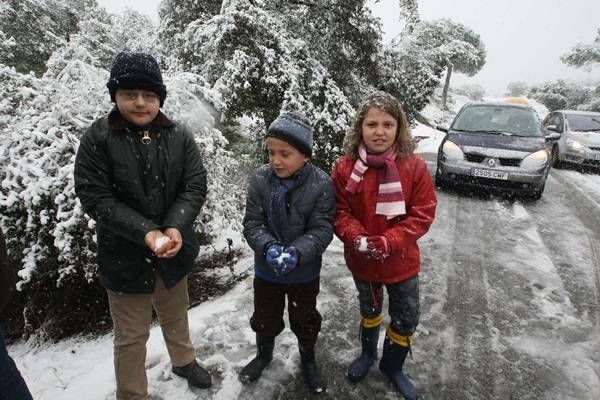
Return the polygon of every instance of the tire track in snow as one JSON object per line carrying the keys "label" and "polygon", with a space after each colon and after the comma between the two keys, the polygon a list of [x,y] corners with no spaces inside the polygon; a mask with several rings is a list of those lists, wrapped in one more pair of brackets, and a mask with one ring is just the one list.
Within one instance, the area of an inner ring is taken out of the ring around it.
{"label": "tire track in snow", "polygon": [[[522,256],[527,257],[527,248],[531,240],[521,233],[529,234],[531,221],[525,209],[513,201],[465,197],[448,192],[440,192],[438,196],[442,210],[434,227],[436,237],[450,238],[441,249],[431,246],[434,274],[441,273],[446,279],[445,303],[439,315],[424,324],[430,335],[424,339],[432,349],[428,352],[430,361],[428,391],[432,398],[491,399],[517,398],[522,399],[541,399],[552,384],[545,376],[549,369],[527,354],[514,350],[511,342],[513,336],[520,337],[527,322],[539,318],[534,283],[523,279],[520,269]],[[436,315],[434,303],[431,312]],[[518,254],[512,254],[519,248]]]}
{"label": "tire track in snow", "polygon": [[528,209],[535,216],[538,223],[540,234],[545,243],[572,302],[578,312],[578,316],[588,317],[595,326],[600,326],[600,252],[598,244],[600,240],[600,205],[579,188],[571,179],[575,175],[571,174],[568,179],[559,172],[551,170],[551,175],[548,181],[547,192],[539,203],[530,205]]}
{"label": "tire track in snow", "polygon": [[489,203],[482,200],[470,198],[451,199],[453,211],[450,215],[454,220],[456,230],[453,235],[448,260],[446,302],[442,308],[449,320],[451,337],[445,352],[449,363],[444,374],[446,378],[439,397],[446,398],[483,398],[488,396],[490,388],[494,387],[495,376],[488,367],[493,365],[492,340],[489,324],[489,308],[486,290],[487,278],[484,267],[491,251],[490,246],[493,242],[494,236],[490,228],[488,213],[473,212],[482,208],[488,209]]}
{"label": "tire track in snow", "polygon": [[600,251],[597,240],[593,238],[588,235],[588,239],[594,256],[593,258],[596,290],[596,297],[595,312],[596,318],[595,325],[600,327],[600,264]]}

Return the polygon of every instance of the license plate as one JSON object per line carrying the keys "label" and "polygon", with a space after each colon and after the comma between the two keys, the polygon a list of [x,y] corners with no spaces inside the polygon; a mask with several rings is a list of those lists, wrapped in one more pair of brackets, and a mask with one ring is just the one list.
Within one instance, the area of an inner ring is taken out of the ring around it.
{"label": "license plate", "polygon": [[487,178],[504,180],[508,180],[508,172],[504,172],[500,171],[485,169],[476,168],[472,168],[471,171],[471,175],[477,177],[482,177]]}

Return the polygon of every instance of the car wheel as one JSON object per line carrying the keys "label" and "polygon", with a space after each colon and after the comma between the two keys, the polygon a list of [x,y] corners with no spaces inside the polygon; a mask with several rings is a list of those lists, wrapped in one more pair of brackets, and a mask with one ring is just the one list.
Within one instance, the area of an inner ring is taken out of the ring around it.
{"label": "car wheel", "polygon": [[536,201],[540,199],[542,196],[543,192],[541,190],[538,190],[531,192],[528,197],[529,198],[532,200]]}
{"label": "car wheel", "polygon": [[541,188],[532,191],[527,194],[527,198],[535,201],[539,200],[542,196],[545,187],[545,183]]}
{"label": "car wheel", "polygon": [[552,149],[551,156],[552,164],[551,164],[553,168],[555,168],[559,169],[563,166],[560,160],[559,155],[559,150],[558,145],[554,145]]}

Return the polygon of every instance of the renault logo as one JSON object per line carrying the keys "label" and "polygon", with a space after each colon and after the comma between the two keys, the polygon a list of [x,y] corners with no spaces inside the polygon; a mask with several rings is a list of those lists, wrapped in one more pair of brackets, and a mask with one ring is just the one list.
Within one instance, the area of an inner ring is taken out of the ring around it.
{"label": "renault logo", "polygon": [[489,159],[488,158],[487,164],[488,162],[489,167],[494,167],[496,166],[496,162],[495,159],[491,159],[493,158]]}

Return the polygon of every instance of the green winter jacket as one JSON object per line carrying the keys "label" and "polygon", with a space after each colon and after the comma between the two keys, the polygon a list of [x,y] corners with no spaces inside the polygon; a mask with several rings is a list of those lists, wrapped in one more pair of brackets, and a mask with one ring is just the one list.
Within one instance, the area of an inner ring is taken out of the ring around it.
{"label": "green winter jacket", "polygon": [[[154,271],[158,271],[168,288],[172,287],[190,271],[200,248],[192,225],[205,201],[207,188],[206,174],[197,145],[189,132],[160,113],[149,129],[151,144],[142,144],[142,133],[139,128],[128,126],[115,108],[107,117],[103,117],[94,122],[81,139],[75,162],[75,190],[85,212],[96,221],[99,275],[101,283],[110,290],[127,293],[152,293],[154,288]],[[182,233],[183,245],[176,257],[165,259],[155,257],[144,241],[145,234],[154,229],[163,229],[174,226]]]}

